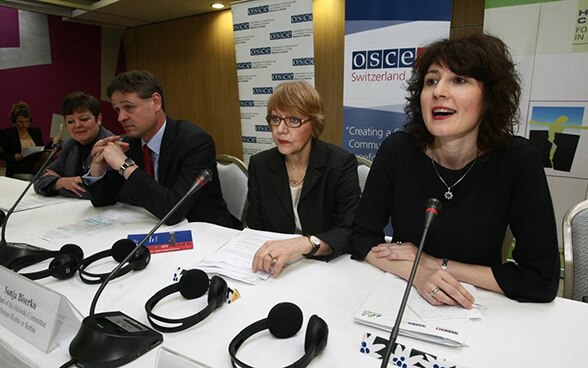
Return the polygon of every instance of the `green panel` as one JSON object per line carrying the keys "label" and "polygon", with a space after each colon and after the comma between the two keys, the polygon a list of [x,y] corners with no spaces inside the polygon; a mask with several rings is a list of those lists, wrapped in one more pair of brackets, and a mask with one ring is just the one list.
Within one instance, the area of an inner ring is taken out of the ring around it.
{"label": "green panel", "polygon": [[562,1],[563,0],[485,0],[485,9],[514,6],[521,5],[537,4],[542,3]]}

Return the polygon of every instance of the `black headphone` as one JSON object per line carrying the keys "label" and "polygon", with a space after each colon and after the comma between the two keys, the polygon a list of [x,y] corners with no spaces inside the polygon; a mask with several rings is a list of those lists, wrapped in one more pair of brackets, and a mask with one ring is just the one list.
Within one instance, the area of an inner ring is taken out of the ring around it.
{"label": "black headphone", "polygon": [[[119,263],[125,259],[137,245],[132,240],[126,239],[117,240],[110,249],[99,252],[83,260],[79,269],[79,275],[83,282],[89,284],[101,284],[110,274],[110,272],[102,273],[91,273],[85,270],[89,265],[103,258],[110,256]],[[139,250],[135,253],[133,258],[112,277],[112,279],[122,276],[133,270],[142,270],[147,266],[151,258],[149,250],[145,246],[141,246]]]}
{"label": "black headphone", "polygon": [[[243,329],[231,342],[229,346],[229,353],[231,357],[232,366],[236,368],[254,368],[242,362],[236,356],[237,351],[246,339],[263,330],[268,329],[272,335],[278,338],[288,338],[294,336],[301,328],[303,319],[302,312],[299,307],[294,304],[287,302],[283,302],[274,306],[270,311],[267,318],[256,322]],[[324,320],[316,315],[312,315],[308,322],[305,338],[305,353],[302,357],[292,364],[285,368],[300,368],[307,367],[315,356],[321,353],[326,346],[328,337],[328,326]]]}
{"label": "black headphone", "polygon": [[[83,259],[83,251],[78,245],[72,244],[66,244],[58,251],[43,251],[35,256],[35,263],[52,258],[53,258],[48,267],[48,269],[30,273],[20,274],[32,280],[36,280],[52,276],[57,279],[67,279],[72,277],[78,269]],[[17,263],[12,270],[16,272],[34,263],[20,261],[19,263],[17,259]]]}
{"label": "black headphone", "polygon": [[[226,300],[228,288],[226,281],[222,278],[214,275],[210,281],[207,275],[204,271],[197,269],[193,269],[185,272],[178,282],[163,288],[154,295],[146,302],[145,307],[150,324],[159,331],[164,332],[175,332],[182,331],[193,326],[206,318],[216,309],[222,306]],[[208,290],[208,303],[206,307],[196,314],[184,318],[174,319],[162,317],[152,312],[153,309],[160,300],[178,291],[185,299],[194,299],[204,295]],[[160,325],[155,321],[171,324],[179,324],[178,326],[170,327]]]}

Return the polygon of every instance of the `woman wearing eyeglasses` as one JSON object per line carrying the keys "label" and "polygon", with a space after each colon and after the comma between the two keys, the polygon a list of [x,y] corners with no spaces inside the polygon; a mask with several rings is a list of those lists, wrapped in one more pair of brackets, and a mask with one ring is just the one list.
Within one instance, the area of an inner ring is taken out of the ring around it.
{"label": "woman wearing eyeglasses", "polygon": [[255,254],[252,267],[254,272],[262,270],[278,277],[288,262],[304,256],[327,261],[349,250],[348,238],[350,234],[353,215],[361,194],[357,173],[357,162],[355,156],[339,147],[318,140],[324,126],[323,105],[319,94],[311,85],[303,81],[280,83],[267,103],[267,119],[276,147],[259,153],[251,157],[249,164],[247,226],[253,229],[303,235],[291,239],[266,242]]}

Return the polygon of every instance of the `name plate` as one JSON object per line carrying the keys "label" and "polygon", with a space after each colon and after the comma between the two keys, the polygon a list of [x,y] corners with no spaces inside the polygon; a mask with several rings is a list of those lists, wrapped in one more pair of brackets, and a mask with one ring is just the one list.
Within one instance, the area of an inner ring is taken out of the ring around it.
{"label": "name plate", "polygon": [[81,324],[81,315],[69,302],[64,296],[0,265],[0,324],[47,354],[57,345],[58,339],[70,334],[65,331],[70,329],[72,336]]}

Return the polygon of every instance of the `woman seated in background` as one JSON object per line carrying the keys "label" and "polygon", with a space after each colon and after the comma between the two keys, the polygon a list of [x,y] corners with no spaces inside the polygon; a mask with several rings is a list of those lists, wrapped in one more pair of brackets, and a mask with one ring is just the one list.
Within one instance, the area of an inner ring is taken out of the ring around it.
{"label": "woman seated in background", "polygon": [[356,159],[354,155],[338,147],[319,140],[324,124],[323,104],[317,91],[308,83],[301,81],[283,83],[277,87],[268,102],[266,119],[277,147],[258,153],[250,158],[249,166],[247,226],[253,229],[284,233],[305,235],[285,240],[268,241],[256,252],[253,262],[253,271],[262,270],[276,277],[281,273],[286,263],[303,255],[323,260],[330,260],[349,250],[348,237],[351,231],[351,223],[360,195]]}
{"label": "woman seated in background", "polygon": [[10,121],[15,126],[2,130],[0,137],[0,159],[6,161],[6,177],[18,177],[26,179],[31,179],[41,166],[44,160],[47,156],[42,154],[43,149],[29,155],[23,155],[23,150],[29,149],[35,147],[42,147],[44,146],[40,128],[30,126],[32,119],[32,115],[31,110],[28,104],[24,102],[17,102],[12,107],[10,117]]}
{"label": "woman seated in background", "polygon": [[[463,282],[500,293],[519,301],[549,302],[557,295],[560,267],[555,219],[551,198],[539,152],[531,142],[514,134],[517,123],[520,94],[519,78],[505,44],[497,38],[482,33],[458,39],[436,41],[427,47],[416,61],[408,87],[407,120],[406,131],[390,135],[381,145],[373,163],[354,221],[352,244],[354,255],[383,270],[408,279],[423,229],[425,201],[431,197],[440,198],[443,207],[430,228],[417,271],[414,284],[421,296],[434,305],[451,304],[471,308],[475,298],[459,283]],[[508,225],[516,238],[516,246],[512,254],[514,262],[502,262],[502,244]],[[383,229],[390,219],[393,230],[393,243],[384,243]]]}
{"label": "woman seated in background", "polygon": [[40,177],[35,180],[34,187],[37,193],[47,196],[52,196],[58,194],[69,197],[88,199],[89,194],[82,183],[81,177],[89,169],[92,159],[90,152],[95,142],[113,134],[101,126],[102,116],[100,112],[100,104],[97,99],[81,92],[73,92],[63,99],[61,105],[61,111],[65,118],[65,125],[71,137],[65,142],[57,160],[50,165]]}

